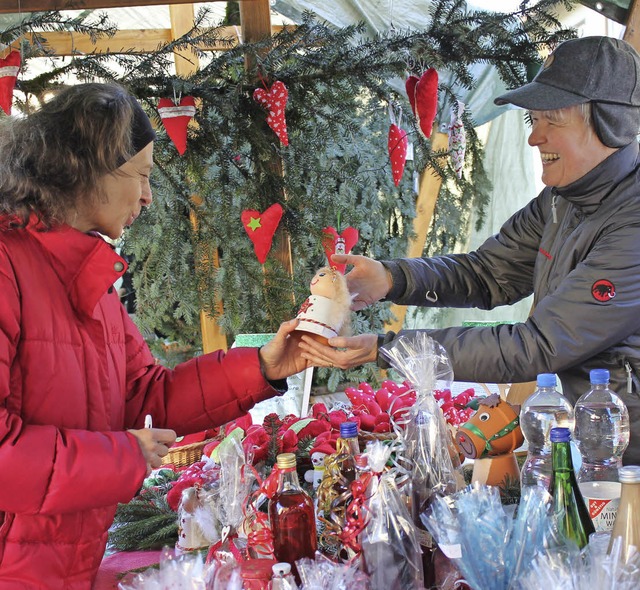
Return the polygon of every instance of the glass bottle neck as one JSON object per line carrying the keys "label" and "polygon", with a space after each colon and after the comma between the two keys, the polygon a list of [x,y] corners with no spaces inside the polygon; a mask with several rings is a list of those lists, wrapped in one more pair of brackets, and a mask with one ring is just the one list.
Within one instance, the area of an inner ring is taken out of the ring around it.
{"label": "glass bottle neck", "polygon": [[573,469],[570,446],[570,442],[552,442],[552,467],[553,471],[564,471]]}
{"label": "glass bottle neck", "polygon": [[354,456],[360,453],[360,450],[358,441],[358,437],[338,438],[337,452],[338,454],[347,453]]}
{"label": "glass bottle neck", "polygon": [[299,490],[301,489],[296,469],[295,467],[291,467],[293,468],[279,469],[279,477],[278,492],[290,490]]}

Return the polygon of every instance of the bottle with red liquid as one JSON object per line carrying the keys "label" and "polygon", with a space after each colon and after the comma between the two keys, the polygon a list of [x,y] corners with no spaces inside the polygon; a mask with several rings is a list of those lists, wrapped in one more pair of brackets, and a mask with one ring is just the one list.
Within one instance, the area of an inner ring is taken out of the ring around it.
{"label": "bottle with red liquid", "polygon": [[278,480],[278,490],[269,502],[268,510],[270,522],[274,540],[274,555],[279,562],[286,562],[292,565],[296,581],[300,583],[295,563],[299,559],[305,557],[314,559],[317,546],[317,537],[315,519],[315,513],[312,499],[300,486],[296,469],[296,456],[292,453],[284,453],[277,456]]}

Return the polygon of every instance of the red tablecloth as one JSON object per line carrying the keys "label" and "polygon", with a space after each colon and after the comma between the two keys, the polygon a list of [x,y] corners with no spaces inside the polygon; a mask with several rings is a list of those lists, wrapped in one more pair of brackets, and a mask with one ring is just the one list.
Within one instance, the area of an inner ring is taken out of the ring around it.
{"label": "red tablecloth", "polygon": [[115,590],[124,573],[135,569],[148,567],[159,563],[161,551],[137,551],[135,552],[123,552],[115,553],[104,558],[99,570],[92,590]]}

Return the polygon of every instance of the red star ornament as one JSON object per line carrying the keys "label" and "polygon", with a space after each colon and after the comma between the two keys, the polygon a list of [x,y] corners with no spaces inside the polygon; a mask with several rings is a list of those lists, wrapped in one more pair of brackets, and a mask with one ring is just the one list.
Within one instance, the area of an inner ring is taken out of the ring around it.
{"label": "red star ornament", "polygon": [[271,87],[270,91],[260,88],[256,89],[253,94],[253,99],[268,110],[268,115],[266,121],[269,126],[278,137],[284,146],[288,146],[288,137],[285,116],[285,109],[288,98],[288,91],[285,85],[280,81],[276,81]]}
{"label": "red star ornament", "polygon": [[431,134],[437,110],[438,94],[438,76],[437,72],[434,68],[430,68],[419,77],[411,76],[405,81],[405,86],[412,110],[418,122],[420,131],[425,138],[429,138]]}
{"label": "red star ornament", "polygon": [[196,113],[195,100],[193,96],[185,96],[177,106],[171,98],[163,98],[158,101],[158,112],[169,137],[176,147],[180,155],[183,155],[186,150],[187,136],[187,129],[189,122]]}
{"label": "red star ornament", "polygon": [[283,208],[279,203],[275,203],[261,213],[257,210],[249,209],[244,210],[241,214],[241,218],[244,228],[252,242],[254,246],[254,251],[260,263],[264,264],[269,251],[271,248],[273,237],[283,214]]}
{"label": "red star ornament", "polygon": [[349,254],[359,239],[359,234],[358,230],[352,227],[346,227],[339,235],[335,227],[327,227],[322,230],[323,234],[322,244],[330,266],[344,274],[346,269],[346,264],[337,264],[330,260],[331,255],[336,253],[343,254]]}
{"label": "red star ornament", "polygon": [[398,186],[404,171],[407,156],[408,140],[407,133],[393,122],[390,126],[388,136],[388,151],[392,169],[392,174],[395,186]]}
{"label": "red star ornament", "polygon": [[7,115],[11,115],[11,110],[13,94],[21,62],[21,55],[19,51],[11,51],[7,57],[0,60],[0,106]]}

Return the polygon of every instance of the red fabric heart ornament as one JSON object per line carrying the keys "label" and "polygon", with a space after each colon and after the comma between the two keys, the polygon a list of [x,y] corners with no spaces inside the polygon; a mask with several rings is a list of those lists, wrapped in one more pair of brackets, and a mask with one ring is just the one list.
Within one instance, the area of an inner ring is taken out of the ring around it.
{"label": "red fabric heart ornament", "polygon": [[283,207],[278,203],[274,203],[262,213],[256,210],[250,209],[244,210],[241,214],[241,218],[244,228],[254,245],[254,251],[260,263],[264,265],[268,253],[271,248],[273,237],[283,214]]}
{"label": "red fabric heart ornament", "polygon": [[437,71],[433,68],[429,68],[421,77],[416,85],[415,92],[415,108],[420,130],[425,137],[429,138],[431,134],[437,110],[438,94],[438,76]]}
{"label": "red fabric heart ornament", "polygon": [[13,94],[21,62],[21,55],[19,51],[11,51],[7,57],[0,60],[0,106],[7,115],[11,115],[11,109]]}
{"label": "red fabric heart ornament", "polygon": [[358,230],[352,227],[346,227],[339,235],[335,227],[327,227],[322,230],[323,232],[322,244],[330,266],[344,274],[346,269],[346,264],[338,264],[334,262],[330,258],[332,254],[349,254],[359,239],[359,234]]}
{"label": "red fabric heart ornament", "polygon": [[408,80],[405,82],[405,86],[413,112],[418,122],[419,129],[425,138],[429,138],[431,134],[437,110],[438,94],[438,76],[437,72],[434,68],[430,68],[418,79],[414,76],[410,76]]}
{"label": "red fabric heart ornament", "polygon": [[182,98],[178,106],[172,99],[166,98],[160,99],[158,105],[158,112],[169,137],[176,147],[180,155],[183,155],[186,150],[187,136],[187,128],[190,121],[196,113],[195,102],[194,97],[188,96]]}
{"label": "red fabric heart ornament", "polygon": [[415,88],[419,80],[418,76],[412,75],[405,81],[405,87],[410,104],[414,116],[416,115],[415,102]]}
{"label": "red fabric heart ornament", "polygon": [[407,133],[396,124],[394,123],[390,125],[388,136],[388,151],[392,169],[392,174],[395,186],[398,186],[404,171],[407,156],[408,142]]}
{"label": "red fabric heart ornament", "polygon": [[253,96],[254,100],[260,104],[268,110],[268,115],[266,121],[269,126],[276,134],[284,146],[288,146],[288,137],[285,116],[285,108],[288,97],[288,91],[285,85],[280,81],[275,81],[268,93],[265,89],[259,88],[254,91]]}

